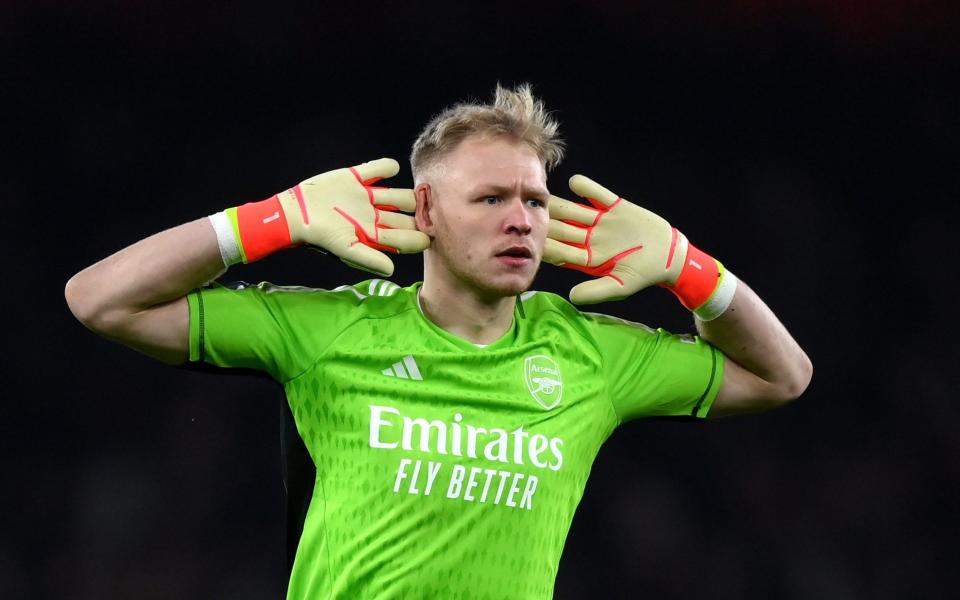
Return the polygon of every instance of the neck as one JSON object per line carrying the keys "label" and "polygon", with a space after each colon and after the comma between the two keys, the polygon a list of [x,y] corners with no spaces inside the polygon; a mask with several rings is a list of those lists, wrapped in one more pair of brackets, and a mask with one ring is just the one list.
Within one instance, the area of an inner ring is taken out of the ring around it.
{"label": "neck", "polygon": [[420,302],[425,316],[445,331],[476,344],[490,344],[503,336],[512,324],[516,300],[515,296],[496,296],[486,297],[474,289],[443,282],[434,277],[428,277],[426,275],[420,291]]}

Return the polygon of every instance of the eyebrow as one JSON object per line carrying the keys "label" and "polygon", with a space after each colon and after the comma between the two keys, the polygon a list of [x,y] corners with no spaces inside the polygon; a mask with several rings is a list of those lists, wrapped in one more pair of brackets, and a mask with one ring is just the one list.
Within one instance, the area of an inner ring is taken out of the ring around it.
{"label": "eyebrow", "polygon": [[[501,195],[512,192],[513,186],[504,186],[496,184],[479,184],[473,188],[471,195],[492,192]],[[546,188],[537,187],[529,188],[524,186],[523,192],[526,197],[530,195],[547,198],[550,194]]]}

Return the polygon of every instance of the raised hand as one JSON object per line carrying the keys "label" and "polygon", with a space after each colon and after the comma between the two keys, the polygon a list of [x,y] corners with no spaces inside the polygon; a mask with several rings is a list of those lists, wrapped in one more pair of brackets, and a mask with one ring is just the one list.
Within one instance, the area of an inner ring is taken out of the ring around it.
{"label": "raised hand", "polygon": [[625,298],[649,286],[657,284],[671,285],[676,282],[683,268],[688,246],[685,236],[658,215],[626,200],[585,176],[575,174],[568,184],[572,191],[589,202],[589,206],[554,197],[549,202],[550,222],[543,260],[556,265],[582,271],[597,278],[577,285],[570,292],[570,301],[580,304],[589,304]]}
{"label": "raised hand", "polygon": [[392,274],[395,266],[385,253],[419,253],[429,246],[429,237],[416,229],[414,218],[398,211],[414,212],[416,203],[413,190],[375,186],[380,180],[396,175],[399,171],[399,164],[393,159],[382,158],[352,167],[334,170],[313,177],[278,195],[287,223],[292,244],[309,244],[332,252],[349,265],[385,276]]}

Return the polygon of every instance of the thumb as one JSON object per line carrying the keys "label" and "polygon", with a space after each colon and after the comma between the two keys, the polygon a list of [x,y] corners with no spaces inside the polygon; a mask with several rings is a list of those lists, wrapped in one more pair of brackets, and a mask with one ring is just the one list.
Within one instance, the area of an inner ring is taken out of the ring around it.
{"label": "thumb", "polygon": [[632,294],[616,279],[609,276],[605,276],[600,278],[586,281],[579,284],[572,288],[569,295],[571,301],[575,304],[594,304],[611,300],[618,300],[626,297]]}
{"label": "thumb", "polygon": [[570,300],[576,304],[593,304],[613,300],[620,300],[630,296],[658,282],[640,272],[621,262],[615,267],[611,273],[603,277],[587,281],[577,285],[570,292]]}

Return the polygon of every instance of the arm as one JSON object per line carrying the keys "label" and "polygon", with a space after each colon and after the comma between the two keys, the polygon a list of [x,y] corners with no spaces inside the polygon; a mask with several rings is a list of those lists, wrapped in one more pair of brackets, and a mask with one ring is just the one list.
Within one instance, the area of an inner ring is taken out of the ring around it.
{"label": "arm", "polygon": [[771,409],[798,398],[806,388],[812,376],[812,362],[771,310],[744,282],[739,281],[731,303],[719,317],[708,321],[696,318],[696,327],[701,336],[722,351],[726,356],[724,376],[720,390],[709,413],[710,418]]}
{"label": "arm", "polygon": [[548,205],[551,213],[550,229],[544,252],[544,261],[589,273],[597,278],[579,284],[570,291],[573,303],[587,304],[625,298],[653,284],[671,289],[685,307],[695,313],[698,330],[703,338],[723,352],[727,359],[722,385],[710,412],[711,417],[758,411],[775,407],[798,397],[808,385],[813,370],[809,359],[772,312],[748,286],[738,280],[717,261],[688,242],[685,236],[656,214],[625,200],[586,177],[575,175],[570,182],[570,189],[590,202],[590,206],[552,197]]}
{"label": "arm", "polygon": [[188,310],[185,295],[193,289],[219,276],[225,269],[213,228],[205,217],[156,234],[138,242],[98,262],[74,275],[66,284],[65,295],[70,310],[86,327],[99,334],[169,364],[178,364],[186,361],[188,350]]}
{"label": "arm", "polygon": [[415,203],[412,190],[374,186],[378,181],[399,172],[399,164],[391,159],[380,159],[345,169],[339,169],[318,175],[264,201],[246,204],[151,236],[81,271],[69,280],[64,291],[69,308],[84,325],[103,336],[170,364],[186,362],[189,350],[189,315],[186,294],[220,275],[228,265],[256,260],[283,248],[306,243],[330,251],[350,265],[388,276],[393,270],[393,263],[383,252],[421,252],[430,242],[416,227],[413,218],[396,210],[414,211]]}

